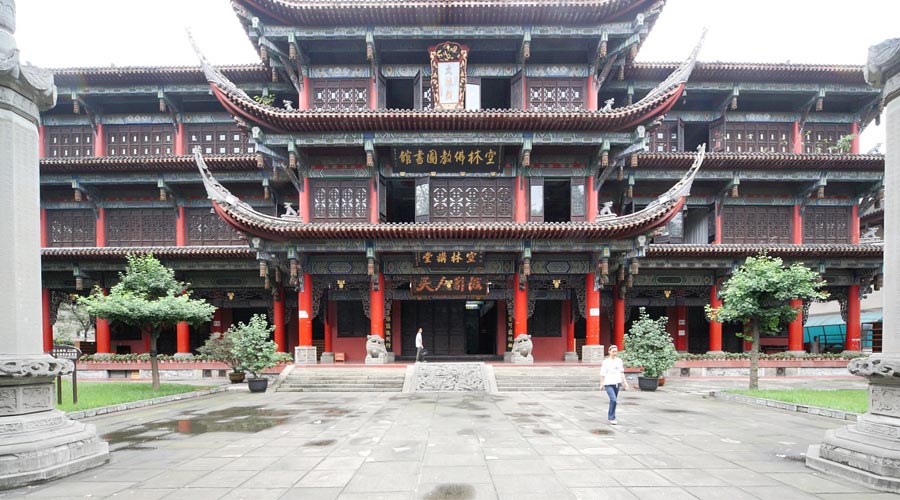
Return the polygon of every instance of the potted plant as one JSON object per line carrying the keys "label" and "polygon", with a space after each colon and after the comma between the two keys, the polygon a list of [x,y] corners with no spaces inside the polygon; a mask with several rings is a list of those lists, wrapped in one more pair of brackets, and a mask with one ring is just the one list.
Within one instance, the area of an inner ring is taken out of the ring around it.
{"label": "potted plant", "polygon": [[239,323],[230,327],[228,333],[232,333],[233,354],[243,369],[253,376],[247,380],[251,392],[265,392],[268,380],[260,375],[262,371],[277,364],[278,358],[276,353],[277,345],[271,338],[275,327],[268,325],[264,315],[253,315],[248,323]]}
{"label": "potted plant", "polygon": [[671,337],[666,330],[667,317],[651,319],[644,308],[639,308],[639,317],[632,325],[624,340],[625,351],[623,355],[626,366],[643,368],[643,372],[639,378],[639,389],[647,391],[654,391],[658,388],[659,377],[674,365],[677,359],[677,353]]}
{"label": "potted plant", "polygon": [[230,367],[232,371],[228,374],[229,380],[233,383],[239,383],[244,381],[245,375],[244,370],[239,361],[234,355],[233,330],[225,332],[213,332],[203,345],[197,349],[200,354],[210,359],[223,362]]}

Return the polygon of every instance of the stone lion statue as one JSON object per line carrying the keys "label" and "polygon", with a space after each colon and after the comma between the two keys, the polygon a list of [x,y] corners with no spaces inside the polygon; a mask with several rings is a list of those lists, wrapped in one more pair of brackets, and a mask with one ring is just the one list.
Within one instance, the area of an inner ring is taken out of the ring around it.
{"label": "stone lion statue", "polygon": [[513,355],[513,362],[528,362],[533,361],[532,353],[533,349],[533,344],[531,339],[531,335],[525,334],[519,334],[515,339],[512,351]]}
{"label": "stone lion statue", "polygon": [[369,358],[382,359],[386,357],[387,351],[386,351],[384,339],[376,335],[367,335],[366,351]]}

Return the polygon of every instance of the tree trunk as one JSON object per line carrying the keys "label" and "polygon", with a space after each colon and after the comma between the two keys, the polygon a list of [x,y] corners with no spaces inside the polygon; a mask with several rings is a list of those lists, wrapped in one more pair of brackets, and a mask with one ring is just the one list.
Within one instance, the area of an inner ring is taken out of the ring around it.
{"label": "tree trunk", "polygon": [[155,391],[160,389],[160,382],[158,366],[157,351],[157,346],[158,332],[150,332],[150,359],[152,379],[152,389]]}
{"label": "tree trunk", "polygon": [[750,370],[749,389],[754,390],[758,389],[758,379],[759,357],[760,337],[758,325],[756,321],[752,321],[751,325],[752,333],[752,343],[750,357]]}

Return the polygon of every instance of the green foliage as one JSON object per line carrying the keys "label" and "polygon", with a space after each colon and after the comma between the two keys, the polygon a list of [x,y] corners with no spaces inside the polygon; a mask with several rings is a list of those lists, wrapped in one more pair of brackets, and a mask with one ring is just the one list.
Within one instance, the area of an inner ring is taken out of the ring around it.
{"label": "green foliage", "polygon": [[829,153],[847,153],[851,151],[852,145],[853,140],[857,138],[857,134],[849,134],[840,137],[836,142],[834,147],[829,148]]}
{"label": "green foliage", "polygon": [[[93,355],[82,355],[79,359],[80,362],[99,362],[103,363],[114,362],[145,362],[150,360],[150,353],[134,353],[132,354],[110,354],[98,357]],[[202,355],[190,358],[178,357],[162,354],[156,356],[160,362],[179,363],[218,362],[222,362],[220,359],[205,355]],[[278,364],[283,364],[292,362],[294,358],[288,353],[277,352],[275,356]]]}
{"label": "green foliage", "polygon": [[647,313],[644,307],[640,307],[638,320],[634,321],[629,331],[624,338],[624,350],[623,357],[627,367],[643,367],[644,377],[658,377],[674,365],[677,359],[677,353],[671,337],[666,330],[667,317],[661,317],[654,320]]}
{"label": "green foliage", "polygon": [[220,361],[228,365],[236,373],[244,371],[239,360],[234,353],[234,331],[231,329],[225,333],[213,332],[203,345],[197,349],[199,353],[207,359]]}
{"label": "green foliage", "polygon": [[863,389],[816,390],[805,389],[784,389],[780,390],[727,390],[726,392],[766,399],[770,399],[803,405],[835,409],[857,413],[865,413],[868,409],[868,391]]}
{"label": "green foliage", "polygon": [[233,355],[243,369],[251,373],[256,379],[262,371],[276,365],[278,361],[276,354],[277,345],[271,338],[275,326],[269,326],[264,315],[253,315],[248,323],[241,322],[231,326],[226,334],[232,336],[233,348]]}
{"label": "green foliage", "polygon": [[[861,357],[865,357],[868,355],[862,352],[832,353],[811,353],[795,354],[783,352],[768,354],[760,354],[759,359],[779,360],[816,359],[841,360],[849,360]],[[743,352],[739,353],[735,352],[713,353],[700,353],[696,354],[688,353],[678,353],[678,361],[683,360],[687,361],[696,360],[745,360],[750,358],[750,354]]]}
{"label": "green foliage", "polygon": [[275,99],[275,95],[257,95],[252,98],[257,102],[264,105],[271,106]]}
{"label": "green foliage", "polygon": [[149,328],[155,335],[161,329],[172,327],[179,322],[185,322],[196,325],[209,321],[216,308],[201,299],[192,299],[186,290],[189,285],[175,279],[173,270],[162,265],[152,254],[140,255],[127,255],[127,265],[125,273],[119,273],[120,280],[105,296],[99,286],[95,288],[90,296],[78,298],[78,303],[86,307],[89,314],[112,321],[143,328]]}
{"label": "green foliage", "polygon": [[[57,409],[68,412],[115,405],[123,403],[136,401],[206,389],[210,387],[181,384],[162,384],[158,390],[153,390],[150,384],[144,383],[122,382],[89,382],[79,381],[77,385],[78,389],[78,403],[74,404],[72,400],[72,390],[70,381],[64,378],[62,390],[63,400],[62,404],[58,405]],[[54,390],[54,401],[56,396]]]}

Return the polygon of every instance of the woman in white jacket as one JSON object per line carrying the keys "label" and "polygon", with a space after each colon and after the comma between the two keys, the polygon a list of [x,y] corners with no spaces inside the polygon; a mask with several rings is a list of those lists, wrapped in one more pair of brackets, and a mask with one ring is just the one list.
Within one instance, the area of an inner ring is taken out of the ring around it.
{"label": "woman in white jacket", "polygon": [[617,425],[616,415],[617,397],[619,391],[620,383],[627,391],[628,385],[624,375],[624,366],[622,360],[617,357],[617,345],[610,345],[608,357],[602,363],[600,372],[601,378],[600,384],[606,392],[609,398],[608,420],[611,425]]}

